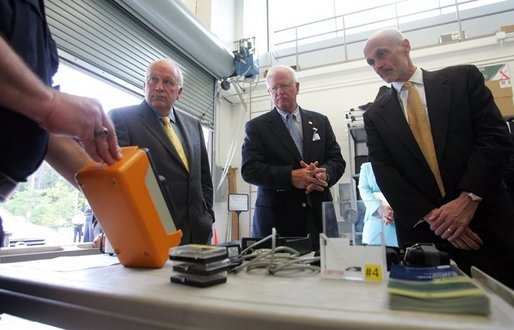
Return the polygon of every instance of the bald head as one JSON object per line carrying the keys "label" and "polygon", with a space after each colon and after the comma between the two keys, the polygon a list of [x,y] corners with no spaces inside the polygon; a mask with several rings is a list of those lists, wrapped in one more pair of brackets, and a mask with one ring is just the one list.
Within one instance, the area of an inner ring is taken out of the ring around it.
{"label": "bald head", "polygon": [[405,38],[402,32],[399,30],[395,28],[387,28],[389,29],[385,29],[377,31],[371,35],[368,39],[367,44],[371,41],[378,39],[384,40],[385,41],[386,40],[392,43],[396,43],[398,44],[402,42]]}
{"label": "bald head", "polygon": [[367,62],[383,80],[390,83],[395,81],[402,82],[407,81],[412,75],[416,68],[413,64],[410,55],[410,43],[398,29],[391,28],[377,31],[369,37],[364,48],[364,55]]}

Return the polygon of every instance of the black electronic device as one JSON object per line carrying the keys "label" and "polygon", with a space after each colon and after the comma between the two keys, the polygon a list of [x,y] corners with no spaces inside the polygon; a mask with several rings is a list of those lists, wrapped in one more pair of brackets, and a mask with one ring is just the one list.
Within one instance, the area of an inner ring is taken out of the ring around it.
{"label": "black electronic device", "polygon": [[181,246],[171,249],[169,257],[172,260],[191,262],[200,263],[209,263],[219,261],[224,259],[228,257],[227,250],[225,247],[215,246],[210,245],[192,244]]}
{"label": "black electronic device", "polygon": [[242,256],[241,255],[241,242],[239,241],[231,241],[227,242],[224,242],[219,244],[218,246],[226,247],[227,251],[228,257],[230,261],[230,266],[233,267],[237,266],[242,264],[243,260]]}
{"label": "black electronic device", "polygon": [[199,275],[195,275],[179,273],[173,274],[170,276],[170,280],[172,283],[176,283],[198,287],[207,287],[219,284],[225,283],[227,280],[226,272],[223,273],[206,276]]}
{"label": "black electronic device", "polygon": [[450,264],[450,259],[448,253],[438,250],[434,244],[430,243],[418,243],[406,248],[403,260],[404,265],[409,266],[421,266],[419,267],[446,265]]}
{"label": "black electronic device", "polygon": [[225,258],[225,259],[209,263],[183,262],[177,261],[173,262],[173,271],[186,274],[199,275],[207,276],[217,274],[223,271],[227,270],[231,267],[230,258]]}
{"label": "black electronic device", "polygon": [[386,246],[386,264],[388,272],[391,268],[393,264],[397,265],[401,263],[400,257],[400,253],[399,248]]}
{"label": "black electronic device", "polygon": [[170,282],[199,287],[206,287],[227,282],[227,271],[231,266],[226,247],[196,244],[190,244],[173,248],[170,252],[170,259],[173,260],[173,269],[174,273],[170,276]]}

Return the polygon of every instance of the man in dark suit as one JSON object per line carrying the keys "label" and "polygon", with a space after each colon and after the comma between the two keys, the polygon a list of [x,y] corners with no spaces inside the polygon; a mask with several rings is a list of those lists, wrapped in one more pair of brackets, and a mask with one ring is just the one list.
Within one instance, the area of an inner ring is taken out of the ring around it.
{"label": "man in dark suit", "polygon": [[[470,273],[470,266],[476,266],[509,286],[514,288],[514,212],[503,181],[503,177],[512,149],[512,142],[505,123],[481,74],[475,66],[465,65],[450,67],[430,72],[416,68],[410,57],[410,43],[397,29],[386,29],[373,34],[368,40],[364,48],[366,61],[385,82],[392,83],[391,91],[378,98],[364,115],[369,155],[379,186],[395,211],[399,244],[404,247],[415,242],[431,242],[447,252],[463,271]],[[423,116],[430,123],[425,133],[431,134],[438,174],[429,164],[414,136],[415,130],[410,128],[411,116],[407,105],[410,91],[406,90],[407,82],[411,82],[421,100]]]}
{"label": "man in dark suit", "polygon": [[311,235],[311,240],[315,249],[319,246],[319,233],[323,231],[322,220],[322,201],[333,201],[329,188],[337,182],[343,174],[346,165],[328,119],[325,115],[301,108],[296,102],[299,86],[295,71],[289,67],[278,65],[268,71],[266,78],[267,89],[275,106],[273,110],[248,122],[246,126],[246,135],[242,149],[242,175],[245,181],[258,186],[258,192],[254,210],[253,231],[255,238],[270,235],[274,226],[281,237]]}
{"label": "man in dark suit", "polygon": [[[158,173],[166,179],[166,186],[171,196],[171,213],[177,228],[182,230],[183,234],[181,244],[205,244],[210,243],[212,235],[212,225],[214,221],[213,202],[213,188],[208,157],[201,125],[199,121],[175,110],[174,105],[182,94],[183,76],[179,67],[172,60],[162,59],[151,63],[147,69],[144,85],[145,99],[141,104],[112,110],[109,115],[114,124],[120,146],[137,146],[141,148],[148,148]],[[165,125],[170,125],[171,120],[171,128],[180,141],[181,147],[174,145],[166,130]]]}

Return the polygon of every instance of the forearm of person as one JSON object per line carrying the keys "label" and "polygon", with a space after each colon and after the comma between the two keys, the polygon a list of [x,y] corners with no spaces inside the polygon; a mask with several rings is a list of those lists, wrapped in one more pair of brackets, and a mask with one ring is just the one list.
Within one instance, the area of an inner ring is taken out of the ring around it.
{"label": "forearm of person", "polygon": [[289,189],[291,186],[291,172],[293,169],[293,165],[271,165],[263,162],[248,160],[242,167],[242,175],[244,180],[249,183],[257,186],[269,189]]}
{"label": "forearm of person", "polygon": [[340,153],[332,158],[327,159],[327,161],[319,167],[327,168],[326,169],[328,176],[327,182],[329,187],[330,187],[337,183],[343,175],[346,167],[346,163],[342,157]]}
{"label": "forearm of person", "polygon": [[368,182],[366,169],[365,170],[361,168],[359,175],[358,188],[360,196],[363,201],[370,200],[374,200],[373,192]]}
{"label": "forearm of person", "polygon": [[367,209],[370,209],[371,213],[373,213],[378,210],[381,204],[377,202],[369,185],[366,176],[366,174],[361,171],[360,173],[359,180],[358,188],[361,199],[364,203]]}
{"label": "forearm of person", "polygon": [[[31,119],[48,132],[80,138],[86,152],[96,161],[102,161],[111,164],[122,157],[114,134],[112,125],[104,113],[101,105],[97,100],[61,93],[47,86],[35,76],[6,42],[0,37],[0,69],[2,73],[0,77],[0,105],[6,108],[21,114]],[[106,135],[97,135],[98,130]]]}
{"label": "forearm of person", "polygon": [[12,49],[3,38],[0,38],[0,70],[2,73],[0,76],[0,104],[5,107],[21,114],[33,120],[39,124],[48,116],[51,102],[52,103],[54,91],[37,78],[16,53]]}
{"label": "forearm of person", "polygon": [[243,145],[242,152],[242,160],[241,173],[244,180],[248,183],[269,189],[289,189],[291,186],[291,172],[293,169],[293,165],[281,165],[272,163],[265,147],[257,136],[253,134],[252,130],[247,128],[247,136]]}
{"label": "forearm of person", "polygon": [[[473,202],[466,193],[463,192],[456,198],[443,205],[436,210],[432,211],[426,219],[430,224],[431,229],[435,232],[436,235],[441,235],[445,239],[451,236],[455,233],[455,237],[459,236],[467,228],[473,217],[479,204],[478,202]],[[451,232],[445,232],[449,227]]]}
{"label": "forearm of person", "polygon": [[329,176],[328,185],[330,187],[337,183],[344,173],[346,167],[346,163],[342,156],[340,147],[336,140],[335,134],[333,132],[329,122],[327,122],[327,131],[326,153],[325,151],[326,157],[324,162],[320,162],[320,167],[326,168]]}
{"label": "forearm of person", "polygon": [[92,160],[85,151],[73,138],[62,136],[57,136],[50,133],[47,153],[45,159],[57,172],[73,185],[77,188],[79,188],[74,175],[84,166]]}

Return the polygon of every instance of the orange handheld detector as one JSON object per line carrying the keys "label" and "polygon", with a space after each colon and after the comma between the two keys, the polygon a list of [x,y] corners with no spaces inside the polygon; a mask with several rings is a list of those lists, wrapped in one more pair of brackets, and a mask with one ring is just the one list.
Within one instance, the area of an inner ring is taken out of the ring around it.
{"label": "orange handheld detector", "polygon": [[164,191],[152,167],[148,151],[134,146],[122,148],[123,159],[111,165],[101,164],[92,161],[81,169],[76,175],[76,179],[112,246],[121,264],[125,266],[159,268],[163,266],[169,258],[169,249],[179,245],[182,235],[181,231],[177,230],[169,208],[164,197]]}

